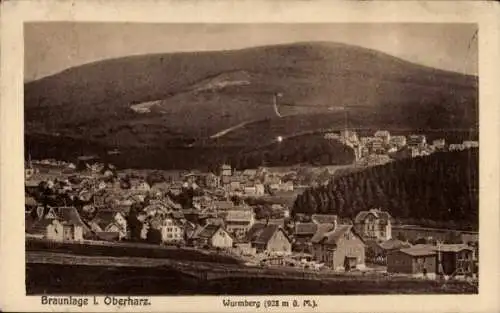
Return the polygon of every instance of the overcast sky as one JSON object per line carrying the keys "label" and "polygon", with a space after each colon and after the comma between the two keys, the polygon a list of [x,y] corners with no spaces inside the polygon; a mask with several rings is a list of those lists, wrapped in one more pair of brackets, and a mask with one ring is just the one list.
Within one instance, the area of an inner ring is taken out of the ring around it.
{"label": "overcast sky", "polygon": [[54,74],[70,67],[105,59],[131,55],[168,52],[236,49],[255,46],[284,43],[310,41],[328,41],[346,43],[379,50],[412,62],[447,70],[477,75],[478,60],[477,39],[473,36],[477,28],[474,24],[246,24],[162,24],[46,22],[25,24],[25,80],[31,80]]}

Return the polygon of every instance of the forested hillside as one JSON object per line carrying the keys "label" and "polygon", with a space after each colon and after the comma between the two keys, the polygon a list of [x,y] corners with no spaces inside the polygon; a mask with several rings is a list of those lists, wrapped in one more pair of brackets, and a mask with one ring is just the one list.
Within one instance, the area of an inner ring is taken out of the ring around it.
{"label": "forested hillside", "polygon": [[[231,135],[230,145],[236,143],[248,147],[258,135],[274,137],[278,135],[287,136],[320,128],[341,126],[344,116],[338,108],[349,107],[351,127],[370,128],[438,129],[477,128],[477,77],[430,68],[407,62],[381,52],[360,47],[330,42],[301,42],[228,51],[213,51],[140,55],[100,61],[68,69],[58,74],[25,84],[24,91],[25,134],[79,139],[110,148],[137,148],[143,150],[161,146],[174,146],[195,140],[206,139],[219,132],[243,123],[250,123]],[[281,118],[277,117],[273,105],[273,96],[278,93],[282,95],[278,101]],[[138,105],[149,109],[149,113],[138,113],[131,108]],[[224,134],[220,141],[227,145]]]}
{"label": "forested hillside", "polygon": [[337,141],[331,140],[326,140],[320,135],[305,135],[284,140],[281,142],[277,142],[256,148],[249,151],[243,151],[231,158],[230,163],[236,168],[242,169],[251,168],[256,168],[260,166],[287,166],[305,163],[315,165],[340,165],[351,164],[354,160],[354,153],[353,149]]}
{"label": "forested hillside", "polygon": [[393,217],[399,220],[421,224],[427,226],[434,226],[477,230],[478,226],[479,195],[478,186],[479,181],[478,172],[478,148],[466,151],[437,153],[426,157],[407,159],[371,168],[358,172],[336,178],[327,185],[321,187],[308,189],[298,197],[294,205],[293,213],[330,213],[353,218],[358,211],[379,207],[389,211]]}

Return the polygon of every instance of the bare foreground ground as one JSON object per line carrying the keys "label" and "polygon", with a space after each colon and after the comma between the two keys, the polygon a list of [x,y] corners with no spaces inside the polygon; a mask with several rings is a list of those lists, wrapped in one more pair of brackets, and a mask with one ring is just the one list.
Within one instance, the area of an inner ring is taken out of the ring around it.
{"label": "bare foreground ground", "polygon": [[235,295],[282,294],[316,294],[321,295],[376,294],[473,294],[478,292],[477,287],[467,282],[452,281],[444,283],[432,280],[413,279],[407,277],[385,276],[380,274],[352,275],[354,274],[302,271],[287,269],[246,267],[238,265],[164,259],[156,259],[136,257],[84,256],[70,254],[26,251],[26,284],[27,294],[86,294],[155,295],[194,295],[198,294],[215,295],[231,294]]}

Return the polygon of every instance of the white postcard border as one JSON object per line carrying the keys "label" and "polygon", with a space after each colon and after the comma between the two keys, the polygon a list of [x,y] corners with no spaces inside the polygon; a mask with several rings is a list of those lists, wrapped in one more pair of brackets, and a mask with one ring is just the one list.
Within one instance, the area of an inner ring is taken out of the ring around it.
{"label": "white postcard border", "polygon": [[257,311],[246,308],[223,308],[222,297],[197,296],[193,297],[149,297],[153,305],[144,307],[120,306],[53,307],[41,305],[39,296],[25,296],[24,212],[21,208],[24,196],[23,151],[23,22],[34,21],[77,21],[175,23],[197,22],[216,23],[359,22],[474,23],[479,24],[480,139],[480,244],[488,249],[481,249],[480,284],[480,295],[449,296],[445,295],[413,296],[398,295],[386,296],[313,296],[302,297],[250,296],[246,299],[316,299],[320,306],[315,309],[304,308],[284,311],[308,312],[313,311],[348,312],[493,312],[500,309],[498,297],[499,289],[498,267],[499,263],[499,172],[499,136],[499,62],[499,5],[491,2],[454,2],[450,1],[414,2],[385,1],[361,2],[297,1],[9,1],[2,3],[1,36],[1,102],[0,111],[1,145],[0,192],[1,210],[0,239],[1,257],[0,266],[2,281],[0,308],[5,311],[62,311],[99,312],[119,310],[125,312],[151,311],[174,312],[234,312]]}

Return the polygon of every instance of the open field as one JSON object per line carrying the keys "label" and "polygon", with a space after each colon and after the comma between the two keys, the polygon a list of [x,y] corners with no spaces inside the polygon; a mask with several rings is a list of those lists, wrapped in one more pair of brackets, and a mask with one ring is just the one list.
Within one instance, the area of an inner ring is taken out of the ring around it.
{"label": "open field", "polygon": [[449,282],[445,284],[437,281],[388,276],[374,273],[365,275],[340,273],[303,271],[294,269],[262,268],[245,267],[240,265],[158,259],[136,258],[121,258],[102,256],[82,256],[54,253],[28,252],[26,262],[26,288],[28,294],[79,294],[83,293],[102,294],[149,294],[153,295],[240,294],[313,294],[336,295],[359,294],[470,294],[477,293],[477,288],[466,282]]}
{"label": "open field", "polygon": [[228,264],[239,264],[241,261],[229,255],[212,251],[201,250],[192,248],[178,248],[175,246],[163,246],[140,243],[128,243],[124,242],[116,243],[89,241],[83,243],[73,242],[54,242],[41,239],[26,238],[25,246],[27,252],[62,253],[75,255],[86,256],[121,257],[131,258],[138,257],[152,259],[194,260]]}

